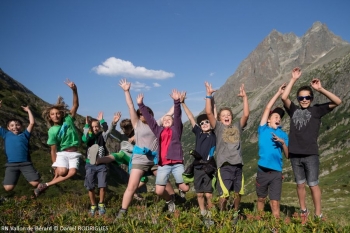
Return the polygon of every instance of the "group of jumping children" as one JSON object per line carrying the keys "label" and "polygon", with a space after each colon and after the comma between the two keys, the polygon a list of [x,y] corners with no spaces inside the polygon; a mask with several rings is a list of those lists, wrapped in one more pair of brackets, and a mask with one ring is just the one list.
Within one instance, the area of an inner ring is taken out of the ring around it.
{"label": "group of jumping children", "polygon": [[[241,134],[249,118],[248,98],[242,83],[238,96],[243,100],[243,112],[241,118],[235,122],[230,107],[223,107],[216,112],[213,96],[214,90],[210,83],[206,82],[205,113],[195,118],[185,103],[186,93],[173,89],[170,95],[174,104],[167,114],[157,121],[151,109],[144,104],[144,94],[137,95],[137,111],[130,94],[130,83],[123,79],[118,83],[124,92],[130,118],[121,121],[120,126],[122,133],[116,130],[116,125],[121,117],[121,112],[116,113],[109,128],[101,111],[96,118],[86,117],[82,140],[87,145],[84,186],[87,188],[91,203],[89,212],[92,217],[98,210],[99,216],[107,213],[104,202],[107,184],[107,163],[127,164],[129,175],[128,184],[123,196],[121,207],[117,214],[117,219],[124,218],[133,198],[141,198],[136,191],[147,182],[147,176],[155,175],[155,193],[166,201],[169,212],[175,212],[175,201],[186,202],[185,193],[190,189],[187,178],[192,176],[200,211],[206,224],[214,224],[208,218],[213,207],[212,198],[214,188],[218,190],[220,211],[225,210],[230,194],[234,200],[234,225],[239,220],[239,207],[244,184]],[[307,219],[309,212],[305,202],[306,195],[305,184],[309,185],[314,206],[314,218],[322,218],[321,193],[319,185],[319,157],[317,140],[322,117],[341,103],[340,98],[322,87],[320,79],[313,78],[309,86],[301,86],[296,93],[299,106],[289,99],[291,89],[302,73],[300,68],[293,68],[290,83],[281,85],[267,104],[263,112],[258,129],[258,169],[256,178],[257,210],[264,211],[265,199],[269,196],[272,213],[276,218],[280,218],[280,203],[282,187],[283,155],[291,161],[297,187],[297,192],[302,218]],[[36,198],[51,186],[71,178],[77,173],[81,154],[78,150],[80,140],[74,123],[79,103],[77,88],[73,81],[67,80],[65,84],[73,90],[73,104],[70,110],[60,96],[56,104],[48,107],[43,111],[42,116],[49,126],[47,143],[50,147],[54,177],[51,181],[41,182],[39,174],[33,166],[29,152],[29,141],[34,124],[34,117],[28,106],[21,108],[28,113],[29,125],[23,132],[23,123],[18,119],[8,119],[6,129],[0,127],[0,136],[4,139],[5,151],[7,160],[3,185],[6,191],[14,189],[21,173],[31,185],[35,187],[34,193]],[[185,112],[192,126],[192,131],[195,135],[195,147],[190,153],[195,158],[185,172],[181,139],[183,128],[181,117],[181,106]],[[281,121],[285,113],[284,109],[279,107],[272,108],[280,97],[290,118],[290,129],[289,136],[282,130]],[[107,137],[117,138],[122,148],[117,152],[109,152],[106,146]],[[311,105],[314,97],[313,89],[329,99],[328,103]],[[169,180],[170,174],[174,177],[180,195],[176,194]],[[95,191],[96,180],[99,191],[99,203],[96,202]],[[213,188],[213,179],[217,181]]]}

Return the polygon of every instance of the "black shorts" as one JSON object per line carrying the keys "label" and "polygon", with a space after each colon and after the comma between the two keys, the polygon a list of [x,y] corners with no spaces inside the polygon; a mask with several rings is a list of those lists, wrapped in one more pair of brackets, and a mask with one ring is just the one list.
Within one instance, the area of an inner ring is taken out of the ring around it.
{"label": "black shorts", "polygon": [[281,197],[282,185],[282,172],[276,171],[269,171],[265,172],[260,170],[257,172],[256,183],[256,190],[257,196],[261,198],[266,198],[268,194],[269,196],[270,201],[271,200],[275,200],[280,201]]}
{"label": "black shorts", "polygon": [[217,185],[217,189],[220,197],[228,197],[229,193],[233,191],[236,193],[240,193],[241,192],[242,184],[242,170],[243,166],[242,164],[234,165],[233,165],[228,164],[223,166],[218,169]]}
{"label": "black shorts", "polygon": [[212,183],[212,179],[211,177],[207,175],[205,171],[201,169],[196,169],[195,167],[194,172],[194,186],[196,193],[212,193],[213,191]]}
{"label": "black shorts", "polygon": [[40,177],[39,173],[36,170],[33,166],[31,162],[26,162],[22,163],[9,163],[5,164],[6,167],[4,181],[3,180],[3,185],[16,185],[18,181],[20,174],[22,173],[25,178],[28,182],[37,181],[39,181]]}

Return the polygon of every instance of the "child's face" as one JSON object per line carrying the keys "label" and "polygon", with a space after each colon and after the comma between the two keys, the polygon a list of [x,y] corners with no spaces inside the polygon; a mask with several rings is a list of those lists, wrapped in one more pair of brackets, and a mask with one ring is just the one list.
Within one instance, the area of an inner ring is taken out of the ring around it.
{"label": "child's face", "polygon": [[93,133],[96,134],[100,131],[101,127],[100,128],[100,123],[97,121],[93,121],[91,124],[91,128]]}
{"label": "child's face", "polygon": [[232,121],[232,116],[230,112],[231,111],[226,110],[222,110],[224,111],[221,111],[220,116],[220,122],[224,123],[223,124],[228,126],[231,125]]}
{"label": "child's face", "polygon": [[62,115],[60,111],[59,110],[54,108],[55,109],[51,109],[49,115],[50,119],[54,124],[55,125],[60,124],[62,119]]}
{"label": "child's face", "polygon": [[278,113],[275,113],[271,114],[267,121],[269,126],[272,128],[276,129],[281,123],[281,118],[279,114]]}
{"label": "child's face", "polygon": [[208,119],[204,119],[206,120],[201,121],[199,124],[203,132],[209,132],[211,129],[211,127]]}
{"label": "child's face", "polygon": [[9,123],[7,127],[8,130],[17,135],[18,134],[22,132],[22,125],[17,121],[13,121],[9,122]]}
{"label": "child's face", "polygon": [[172,126],[173,122],[173,118],[170,116],[167,116],[163,117],[163,127],[168,128]]}
{"label": "child's face", "polygon": [[[307,90],[304,90],[300,91],[297,98],[298,98],[299,104],[302,108],[308,108],[310,105],[312,101],[312,99],[309,91]],[[308,99],[308,100],[306,99],[307,97]]]}

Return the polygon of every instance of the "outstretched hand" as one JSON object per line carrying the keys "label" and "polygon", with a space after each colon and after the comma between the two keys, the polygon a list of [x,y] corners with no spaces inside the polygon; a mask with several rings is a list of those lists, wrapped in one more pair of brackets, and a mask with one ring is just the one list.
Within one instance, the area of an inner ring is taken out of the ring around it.
{"label": "outstretched hand", "polygon": [[140,93],[137,97],[137,102],[138,104],[142,104],[143,103],[143,99],[144,97],[143,93]]}
{"label": "outstretched hand", "polygon": [[[29,106],[21,106],[24,111],[26,112],[30,111]],[[1,103],[0,105],[1,107]]]}
{"label": "outstretched hand", "polygon": [[67,85],[73,90],[77,90],[77,88],[74,82],[70,81],[67,77],[66,81],[64,81],[66,85]]}
{"label": "outstretched hand", "polygon": [[126,79],[122,79],[121,81],[120,79],[119,86],[125,91],[129,91],[131,86],[131,84],[129,81],[128,83]]}
{"label": "outstretched hand", "polygon": [[320,91],[318,90],[322,89],[321,81],[317,78],[313,78],[310,84],[314,90],[315,89],[316,91]]}
{"label": "outstretched hand", "polygon": [[180,93],[180,102],[183,103],[185,102],[186,96],[186,91],[184,91]]}
{"label": "outstretched hand", "polygon": [[170,93],[170,97],[174,100],[179,100],[181,95],[179,91],[175,89],[173,89],[171,95]]}
{"label": "outstretched hand", "polygon": [[211,84],[207,82],[205,82],[206,92],[206,94],[210,96],[211,95],[217,90],[215,90],[213,89]]}
{"label": "outstretched hand", "polygon": [[284,91],[287,85],[286,83],[283,83],[279,88],[278,92],[280,95],[283,94]]}
{"label": "outstretched hand", "polygon": [[299,76],[300,77],[302,73],[300,68],[299,67],[295,67],[292,71],[292,78],[297,80],[298,78],[299,80]]}
{"label": "outstretched hand", "polygon": [[97,115],[97,120],[100,121],[103,119],[103,112],[99,112],[98,117]]}
{"label": "outstretched hand", "polygon": [[113,123],[115,124],[120,120],[121,116],[121,112],[116,112],[118,113],[114,113],[113,119]]}
{"label": "outstretched hand", "polygon": [[245,91],[244,88],[244,84],[242,84],[240,88],[240,91],[238,95],[239,97],[243,97],[242,98],[247,96]]}

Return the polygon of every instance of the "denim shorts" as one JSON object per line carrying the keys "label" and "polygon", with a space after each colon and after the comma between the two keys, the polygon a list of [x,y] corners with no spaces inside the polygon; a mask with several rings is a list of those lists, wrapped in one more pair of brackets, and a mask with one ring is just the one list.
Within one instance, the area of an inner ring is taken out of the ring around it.
{"label": "denim shorts", "polygon": [[294,174],[295,178],[295,182],[298,184],[302,184],[306,182],[310,187],[318,185],[319,181],[318,179],[319,173],[319,156],[317,155],[302,156],[300,155],[291,154],[291,155],[290,159]]}
{"label": "denim shorts", "polygon": [[171,173],[172,173],[175,179],[177,185],[178,184],[184,183],[182,176],[182,175],[184,172],[184,165],[182,164],[174,164],[170,165],[158,166],[157,174],[156,179],[156,185],[166,185],[169,179]]}

